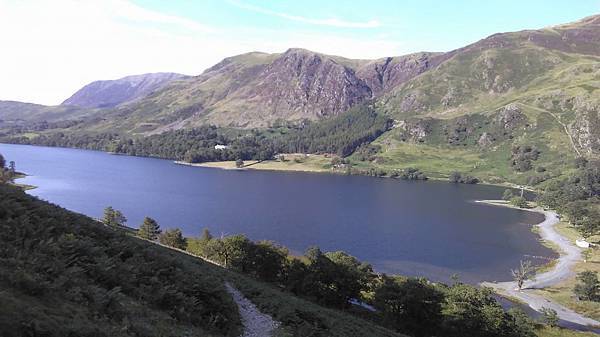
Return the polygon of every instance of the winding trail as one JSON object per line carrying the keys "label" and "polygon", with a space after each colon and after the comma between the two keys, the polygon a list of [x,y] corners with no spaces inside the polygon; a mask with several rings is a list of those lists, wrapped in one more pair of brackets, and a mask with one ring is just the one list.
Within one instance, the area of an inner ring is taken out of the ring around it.
{"label": "winding trail", "polygon": [[[581,325],[592,326],[600,326],[600,322],[577,313],[574,311],[533,292],[533,290],[553,286],[574,275],[572,268],[577,262],[581,260],[581,249],[574,245],[566,238],[561,235],[555,230],[554,225],[559,222],[559,216],[554,212],[544,210],[540,208],[526,210],[540,213],[545,216],[545,220],[536,226],[540,229],[539,233],[543,240],[556,244],[560,250],[560,256],[551,270],[537,275],[532,279],[525,282],[523,288],[519,290],[515,281],[494,283],[490,282],[484,282],[480,285],[492,288],[501,295],[517,299],[528,304],[533,309],[539,312],[543,308],[549,308],[556,311],[560,319]],[[479,202],[497,206],[510,207],[506,202],[493,200]]]}
{"label": "winding trail", "polygon": [[273,319],[271,316],[261,313],[255,305],[246,298],[228,282],[226,282],[225,286],[227,290],[231,295],[236,303],[237,303],[244,328],[244,331],[241,337],[268,337],[272,336],[274,331],[281,324]]}
{"label": "winding trail", "polygon": [[515,103],[538,111],[547,113],[551,115],[563,128],[570,141],[572,147],[575,153],[579,156],[581,156],[581,153],[577,146],[572,134],[571,134],[567,125],[562,122],[559,116],[558,116],[554,113],[548,110],[542,109],[538,107],[527,104],[521,102],[517,102]]}

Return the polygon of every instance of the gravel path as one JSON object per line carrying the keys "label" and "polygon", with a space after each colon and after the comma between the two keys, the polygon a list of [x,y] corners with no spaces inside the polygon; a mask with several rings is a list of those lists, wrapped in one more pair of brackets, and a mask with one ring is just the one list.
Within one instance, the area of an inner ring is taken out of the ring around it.
{"label": "gravel path", "polygon": [[[559,222],[558,216],[555,212],[547,211],[539,208],[528,210],[541,213],[545,216],[545,220],[536,226],[540,229],[539,233],[543,240],[556,244],[560,250],[560,256],[552,269],[546,272],[536,275],[534,279],[525,282],[522,290],[518,290],[516,282],[501,282],[497,283],[485,282],[481,285],[491,287],[499,293],[506,296],[518,299],[526,303],[534,310],[539,311],[543,308],[549,308],[556,311],[560,319],[581,325],[596,326],[600,326],[600,322],[583,316],[561,305],[534,293],[532,290],[546,288],[557,284],[573,275],[572,266],[581,259],[581,249],[574,245],[566,238],[561,235],[555,230],[554,225]],[[490,204],[501,206],[506,206],[508,205],[493,201],[479,201]]]}
{"label": "gravel path", "polygon": [[227,282],[225,284],[227,290],[232,296],[238,306],[244,328],[244,331],[241,337],[268,337],[272,336],[273,332],[280,324],[280,323],[273,320],[271,316],[261,313],[253,303],[246,298],[236,289]]}

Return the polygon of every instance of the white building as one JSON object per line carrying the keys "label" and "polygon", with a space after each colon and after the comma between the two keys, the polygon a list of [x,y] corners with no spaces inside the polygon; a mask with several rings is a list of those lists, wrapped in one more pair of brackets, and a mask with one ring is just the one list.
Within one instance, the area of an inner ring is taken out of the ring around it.
{"label": "white building", "polygon": [[214,149],[217,150],[224,150],[230,147],[226,145],[224,145],[218,144],[214,146]]}

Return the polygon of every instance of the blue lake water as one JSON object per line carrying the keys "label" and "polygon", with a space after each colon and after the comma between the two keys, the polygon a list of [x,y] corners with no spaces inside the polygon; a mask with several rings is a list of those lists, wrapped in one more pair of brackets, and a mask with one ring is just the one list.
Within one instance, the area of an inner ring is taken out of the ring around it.
{"label": "blue lake water", "polygon": [[543,217],[537,213],[473,203],[479,199],[499,199],[504,189],[492,186],[451,184],[443,182],[415,182],[381,178],[321,174],[225,170],[177,165],[167,160],[116,155],[100,152],[72,149],[0,144],[0,153],[17,163],[17,169],[30,175],[19,182],[39,186],[28,193],[89,216],[100,217],[104,207],[110,205],[124,213],[130,226],[137,227],[145,215],[155,218],[163,228],[180,227],[187,236],[198,235],[206,226],[214,235],[243,233],[255,240],[272,240],[290,248],[292,252],[301,253],[314,244],[325,251],[343,250],[373,265],[377,271],[425,277],[446,282],[452,274],[458,274],[464,282],[510,280],[510,269],[515,267],[521,259],[529,259],[539,264],[557,255],[540,244],[536,235],[531,232],[531,224],[541,222]]}

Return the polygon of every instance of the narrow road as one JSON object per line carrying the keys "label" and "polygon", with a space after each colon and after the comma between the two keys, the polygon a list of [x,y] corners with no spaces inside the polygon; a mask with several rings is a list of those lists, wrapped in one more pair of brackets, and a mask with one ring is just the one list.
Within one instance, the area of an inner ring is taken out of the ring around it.
{"label": "narrow road", "polygon": [[271,316],[261,313],[255,305],[246,298],[236,289],[227,282],[226,281],[225,286],[227,290],[232,296],[238,306],[244,328],[244,331],[241,337],[272,337],[274,330],[281,324],[273,319]]}
{"label": "narrow road", "polygon": [[[516,281],[495,283],[489,282],[484,282],[480,285],[492,288],[500,294],[509,297],[515,298],[527,304],[533,309],[539,312],[543,308],[549,308],[556,311],[560,319],[581,325],[594,326],[600,326],[600,322],[579,314],[574,311],[533,292],[534,289],[541,289],[555,285],[568,278],[575,275],[571,268],[581,259],[581,249],[574,245],[566,238],[559,234],[553,226],[559,222],[558,215],[554,212],[537,208],[528,210],[531,211],[541,213],[545,216],[545,220],[538,225],[542,239],[555,244],[560,248],[560,256],[552,269],[546,272],[536,275],[534,279],[525,282],[522,290],[518,289]],[[479,201],[485,203],[500,206],[508,206],[497,201]]]}

